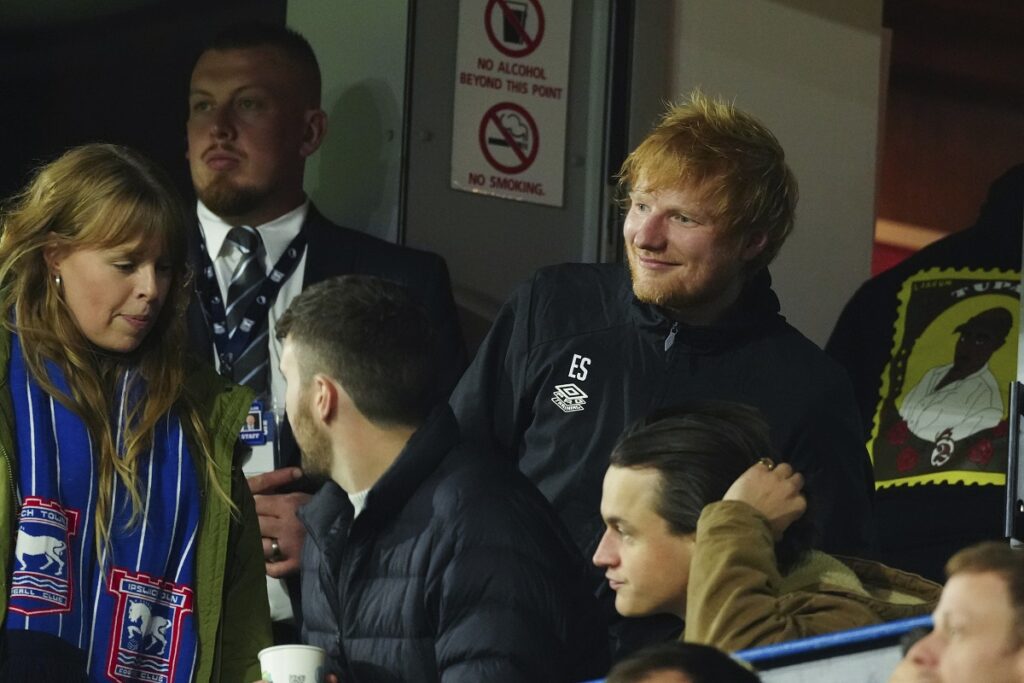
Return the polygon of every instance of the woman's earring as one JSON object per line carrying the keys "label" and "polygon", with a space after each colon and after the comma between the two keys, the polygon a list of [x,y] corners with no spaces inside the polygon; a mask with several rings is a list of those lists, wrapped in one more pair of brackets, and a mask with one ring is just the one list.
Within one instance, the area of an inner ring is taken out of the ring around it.
{"label": "woman's earring", "polygon": [[61,277],[59,273],[54,274],[54,281],[57,288],[60,289],[62,285],[62,281]]}

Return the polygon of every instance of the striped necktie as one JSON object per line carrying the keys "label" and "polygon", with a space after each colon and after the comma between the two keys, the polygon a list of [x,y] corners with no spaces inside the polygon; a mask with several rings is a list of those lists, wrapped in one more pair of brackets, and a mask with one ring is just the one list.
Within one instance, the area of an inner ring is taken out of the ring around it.
{"label": "striped necktie", "polygon": [[252,320],[245,326],[246,315],[265,277],[261,251],[262,244],[258,230],[248,226],[239,226],[231,229],[226,239],[232,242],[240,253],[241,257],[232,274],[227,293],[226,320],[229,336],[233,337],[240,328],[252,327],[255,333],[248,345],[233,362],[231,368],[231,377],[235,382],[251,387],[260,395],[267,393],[268,347],[266,320]]}

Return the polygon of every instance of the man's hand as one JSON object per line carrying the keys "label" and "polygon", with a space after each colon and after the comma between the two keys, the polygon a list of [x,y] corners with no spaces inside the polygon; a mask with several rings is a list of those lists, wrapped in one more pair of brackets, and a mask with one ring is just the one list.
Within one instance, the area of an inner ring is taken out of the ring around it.
{"label": "man's hand", "polygon": [[801,492],[804,482],[802,475],[794,471],[788,463],[774,465],[770,460],[764,459],[747,470],[732,484],[722,500],[737,500],[747,503],[764,516],[768,521],[775,539],[780,539],[784,531],[806,511],[807,503]]}
{"label": "man's hand", "polygon": [[266,561],[266,572],[270,577],[281,578],[298,571],[305,531],[304,527],[296,515],[297,509],[309,501],[311,495],[301,492],[277,493],[278,489],[293,482],[302,477],[302,470],[296,467],[280,469],[247,478],[247,482],[254,497]]}

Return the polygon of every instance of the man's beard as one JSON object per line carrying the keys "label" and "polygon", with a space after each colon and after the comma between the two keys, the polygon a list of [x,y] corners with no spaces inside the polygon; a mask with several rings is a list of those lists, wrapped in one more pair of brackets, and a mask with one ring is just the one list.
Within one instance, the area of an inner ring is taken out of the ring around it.
{"label": "man's beard", "polygon": [[636,255],[627,251],[627,261],[634,295],[639,301],[679,313],[694,312],[714,303],[728,291],[730,283],[729,278],[713,278],[697,283],[682,275],[676,278],[669,278],[658,281],[652,278],[645,277],[639,273],[640,267],[635,264]]}
{"label": "man's beard", "polygon": [[632,259],[627,258],[627,262],[629,269],[631,282],[634,294],[637,299],[642,302],[662,307],[669,307],[669,293],[665,291],[665,288],[654,286],[638,278]]}
{"label": "man's beard", "polygon": [[683,308],[691,302],[685,291],[675,291],[665,283],[658,284],[638,275],[639,267],[634,264],[635,255],[627,254],[627,263],[634,295],[639,301],[668,309]]}
{"label": "man's beard", "polygon": [[212,180],[203,188],[196,188],[198,197],[207,208],[215,214],[221,217],[237,217],[246,215],[257,209],[270,193],[267,189],[252,187],[240,187],[227,177],[219,177]]}
{"label": "man's beard", "polygon": [[314,477],[330,477],[332,465],[332,452],[329,438],[314,422],[310,408],[304,405],[295,415],[289,416],[296,442],[300,449],[303,469],[307,475]]}

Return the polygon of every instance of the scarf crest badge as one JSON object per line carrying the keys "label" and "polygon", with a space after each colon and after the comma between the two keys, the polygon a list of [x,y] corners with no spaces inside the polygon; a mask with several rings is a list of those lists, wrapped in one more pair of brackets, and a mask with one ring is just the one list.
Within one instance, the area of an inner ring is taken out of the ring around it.
{"label": "scarf crest badge", "polygon": [[71,574],[73,566],[72,551],[74,547],[73,539],[78,533],[79,511],[63,508],[58,502],[35,496],[27,496],[23,502],[15,547],[15,567],[12,578],[11,597],[22,598],[10,605],[10,610],[29,616],[70,612],[73,598],[74,584]]}
{"label": "scarf crest badge", "polygon": [[108,590],[115,595],[117,602],[114,623],[119,630],[110,649],[107,674],[115,681],[131,681],[142,680],[162,683],[175,680],[175,665],[178,661],[179,642],[181,622],[185,615],[193,611],[193,591],[188,587],[115,567],[111,572]]}

